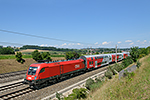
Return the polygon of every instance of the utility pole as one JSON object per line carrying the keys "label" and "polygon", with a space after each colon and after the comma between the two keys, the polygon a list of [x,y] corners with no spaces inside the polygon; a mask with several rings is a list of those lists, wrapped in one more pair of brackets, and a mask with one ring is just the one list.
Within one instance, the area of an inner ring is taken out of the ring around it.
{"label": "utility pole", "polygon": [[115,61],[117,64],[117,44],[116,47],[116,57]]}
{"label": "utility pole", "polygon": [[91,48],[91,56],[92,54],[92,46]]}

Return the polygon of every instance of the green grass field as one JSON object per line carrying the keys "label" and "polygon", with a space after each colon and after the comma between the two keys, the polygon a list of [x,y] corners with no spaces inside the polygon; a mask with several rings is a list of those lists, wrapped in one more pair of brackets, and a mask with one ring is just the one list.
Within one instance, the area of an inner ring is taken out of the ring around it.
{"label": "green grass field", "polygon": [[0,55],[0,59],[15,59],[15,55]]}
{"label": "green grass field", "polygon": [[113,79],[105,81],[104,84],[97,89],[93,92],[90,93],[88,98],[85,100],[144,100],[142,99],[150,100],[150,55],[145,57],[141,59],[140,58],[140,62],[142,62],[142,64],[140,68],[135,71],[133,76],[123,78],[122,77],[120,81],[118,78],[118,75],[116,75]]}
{"label": "green grass field", "polygon": [[[15,59],[15,55],[0,55],[0,59]],[[32,55],[23,55],[22,58],[32,58]]]}
{"label": "green grass field", "polygon": [[[15,56],[16,55],[0,55],[0,59],[16,59]],[[28,55],[23,55],[22,58],[32,58],[32,55],[26,54]],[[51,55],[51,57],[65,57],[65,55]]]}

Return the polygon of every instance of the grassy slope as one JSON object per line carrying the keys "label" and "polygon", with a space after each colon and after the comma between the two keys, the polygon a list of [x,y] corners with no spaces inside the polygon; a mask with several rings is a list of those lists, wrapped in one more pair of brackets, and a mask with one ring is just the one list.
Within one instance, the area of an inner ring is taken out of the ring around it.
{"label": "grassy slope", "polygon": [[[6,59],[0,60],[0,74],[5,73],[17,71],[23,70],[27,70],[29,66],[33,63],[37,63],[32,59],[30,58],[26,58],[25,61],[25,63],[23,64],[19,63],[14,59]],[[57,60],[66,59],[64,57],[52,57],[52,60]]]}
{"label": "grassy slope", "polygon": [[135,71],[135,76],[132,77],[132,79],[127,78],[123,78],[120,80],[118,80],[118,75],[117,75],[112,79],[107,81],[103,84],[101,88],[100,88],[96,91],[92,93],[90,93],[89,98],[88,96],[87,100],[129,100],[146,99],[150,99],[150,55],[141,59],[140,62],[142,62],[142,64],[140,68]]}

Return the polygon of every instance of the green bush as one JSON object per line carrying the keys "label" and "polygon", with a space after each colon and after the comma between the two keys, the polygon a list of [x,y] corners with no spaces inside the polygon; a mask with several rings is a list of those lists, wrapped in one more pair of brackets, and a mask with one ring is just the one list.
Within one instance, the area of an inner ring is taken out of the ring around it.
{"label": "green bush", "polygon": [[85,86],[88,90],[90,90],[90,86],[94,83],[94,80],[90,78],[90,79],[87,80]]}
{"label": "green bush", "polygon": [[58,93],[57,91],[56,94],[56,98],[59,100],[63,100],[63,96],[62,98],[63,95]]}
{"label": "green bush", "polygon": [[21,52],[17,52],[16,56],[16,60],[22,64],[26,61],[23,59],[22,58],[22,53]]}
{"label": "green bush", "polygon": [[131,57],[127,57],[127,58],[123,60],[122,65],[123,63],[124,68],[128,67],[129,65],[133,63],[133,61]]}
{"label": "green bush", "polygon": [[145,56],[145,54],[141,54],[140,53],[139,58],[141,58]]}
{"label": "green bush", "polygon": [[101,85],[102,87],[103,82],[101,81],[97,81],[97,82],[90,85],[90,91],[94,91],[100,87]]}
{"label": "green bush", "polygon": [[96,83],[101,82],[103,81],[100,79],[100,77],[96,78],[95,79]]}
{"label": "green bush", "polygon": [[130,51],[131,58],[132,58],[134,62],[136,62],[139,56],[140,52],[139,47],[134,46],[136,47],[132,47]]}
{"label": "green bush", "polygon": [[123,65],[121,64],[116,64],[115,63],[114,68],[117,72],[119,72],[123,69]]}
{"label": "green bush", "polygon": [[74,92],[67,97],[64,97],[64,100],[75,100],[83,98],[81,99],[83,99],[87,97],[87,89],[83,88],[78,89],[77,87],[75,90],[74,88],[72,92]]}
{"label": "green bush", "polygon": [[137,63],[137,65],[136,65],[138,69],[140,67],[142,63],[141,64],[138,60]]}
{"label": "green bush", "polygon": [[113,75],[117,74],[115,71],[115,70],[114,66],[109,66],[108,69],[112,71]]}
{"label": "green bush", "polygon": [[105,76],[109,78],[107,79],[111,79],[113,75],[113,72],[109,69],[105,72]]}

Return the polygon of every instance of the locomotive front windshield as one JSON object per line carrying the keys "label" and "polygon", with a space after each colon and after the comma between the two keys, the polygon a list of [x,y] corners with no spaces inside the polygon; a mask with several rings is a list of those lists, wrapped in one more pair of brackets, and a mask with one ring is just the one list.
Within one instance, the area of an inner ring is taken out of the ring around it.
{"label": "locomotive front windshield", "polygon": [[30,66],[28,71],[28,75],[35,75],[38,67],[32,67]]}

